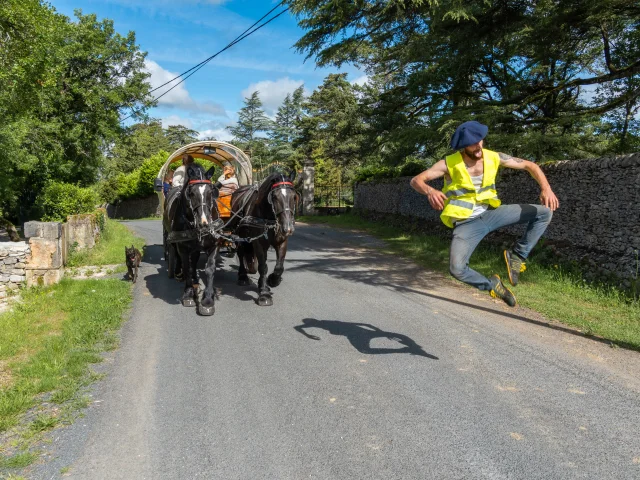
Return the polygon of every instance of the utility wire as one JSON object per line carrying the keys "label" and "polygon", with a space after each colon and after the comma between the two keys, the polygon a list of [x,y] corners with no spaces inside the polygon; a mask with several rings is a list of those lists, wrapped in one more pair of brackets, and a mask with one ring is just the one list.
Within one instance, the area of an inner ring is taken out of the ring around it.
{"label": "utility wire", "polygon": [[[152,93],[174,81],[195,69],[205,64],[216,56],[224,50],[221,51],[206,59],[201,62],[193,67],[181,73],[175,77],[169,80],[163,84],[149,91],[149,93]],[[241,37],[254,27],[266,17],[283,4],[288,0],[283,0],[277,5],[264,15],[258,20],[239,35],[231,42],[224,48],[226,49],[233,45],[239,41]]]}
{"label": "utility wire", "polygon": [[[273,21],[288,11],[291,7],[288,7],[262,24],[254,28],[252,28],[274,11],[277,8],[287,1],[283,0],[282,2],[272,9],[221,50],[190,69],[150,91],[150,93],[163,87],[179,78],[183,77],[180,81],[174,85],[169,89],[153,99],[154,102],[166,95],[172,90],[178,86],[195,73],[220,54],[229,49],[241,41]],[[142,109],[132,111],[132,113],[120,121],[121,123],[134,116]]]}

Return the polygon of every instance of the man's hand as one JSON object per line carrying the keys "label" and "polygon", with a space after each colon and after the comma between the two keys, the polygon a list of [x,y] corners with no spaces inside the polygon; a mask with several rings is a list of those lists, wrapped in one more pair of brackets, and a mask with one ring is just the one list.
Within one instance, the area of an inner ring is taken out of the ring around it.
{"label": "man's hand", "polygon": [[557,198],[551,189],[552,188],[542,189],[540,196],[540,200],[541,204],[553,211],[559,208],[559,202]]}
{"label": "man's hand", "polygon": [[442,191],[432,188],[431,188],[427,194],[428,200],[430,204],[433,209],[441,211],[444,207],[444,203],[447,199],[446,195]]}
{"label": "man's hand", "polygon": [[432,208],[436,210],[443,210],[446,199],[446,195],[442,192],[427,185],[427,182],[443,176],[448,172],[446,165],[445,160],[440,160],[430,168],[413,178],[410,183],[411,187],[419,193],[428,197],[428,200]]}

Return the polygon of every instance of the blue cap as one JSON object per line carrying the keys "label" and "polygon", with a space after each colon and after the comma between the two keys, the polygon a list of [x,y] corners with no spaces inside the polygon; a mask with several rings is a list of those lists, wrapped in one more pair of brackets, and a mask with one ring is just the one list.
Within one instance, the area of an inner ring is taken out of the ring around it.
{"label": "blue cap", "polygon": [[467,121],[458,126],[451,139],[450,145],[456,151],[477,143],[485,138],[488,132],[488,127],[476,121]]}

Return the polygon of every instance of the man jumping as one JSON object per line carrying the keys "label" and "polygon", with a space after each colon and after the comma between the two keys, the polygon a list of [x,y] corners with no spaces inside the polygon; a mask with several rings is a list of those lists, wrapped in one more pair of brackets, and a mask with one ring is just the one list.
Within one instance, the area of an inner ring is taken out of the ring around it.
{"label": "man jumping", "polygon": [[[452,137],[450,146],[457,151],[410,180],[412,188],[427,197],[431,207],[442,212],[440,217],[444,224],[453,229],[453,237],[450,252],[450,272],[457,279],[481,290],[488,290],[492,297],[501,299],[512,307],[516,305],[516,299],[512,292],[505,286],[497,274],[487,278],[469,267],[469,259],[480,241],[490,232],[503,227],[516,224],[527,224],[524,235],[516,242],[512,249],[503,251],[511,285],[517,285],[520,273],[525,271],[525,262],[530,252],[546,229],[552,218],[552,212],[560,205],[543,172],[535,163],[505,154],[483,149],[483,142],[489,128],[476,121],[468,121],[459,126]],[[499,166],[529,172],[541,187],[540,201],[542,205],[524,204],[502,205],[497,195],[495,181]],[[430,187],[427,182],[445,176],[445,185],[442,191]]]}

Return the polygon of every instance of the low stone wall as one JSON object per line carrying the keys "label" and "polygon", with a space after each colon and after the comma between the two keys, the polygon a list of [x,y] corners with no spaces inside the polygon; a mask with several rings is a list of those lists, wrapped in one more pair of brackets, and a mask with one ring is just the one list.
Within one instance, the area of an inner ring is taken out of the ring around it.
{"label": "low stone wall", "polygon": [[143,218],[161,215],[160,201],[158,195],[155,193],[147,197],[124,200],[112,205],[108,205],[107,210],[109,218],[128,219],[132,219]]}
{"label": "low stone wall", "polygon": [[[100,232],[96,216],[96,214],[84,214],[80,215],[73,215],[68,217],[64,227],[66,231],[66,238],[67,248],[72,248],[76,250],[89,249],[94,247]],[[64,259],[66,261],[66,255]]]}
{"label": "low stone wall", "polygon": [[[637,288],[638,252],[640,248],[640,153],[616,157],[606,157],[597,159],[559,162],[541,166],[560,202],[560,206],[545,234],[547,241],[562,258],[579,263],[587,278],[614,280],[624,288]],[[431,208],[426,198],[416,193],[409,185],[410,176],[382,182],[358,184],[355,190],[355,208],[366,213],[381,213],[405,217],[427,229],[442,230],[439,213]],[[499,195],[503,203],[538,203],[539,188],[535,180],[524,172],[509,170],[503,170],[496,183]],[[520,235],[524,228],[517,226],[504,230],[513,235]],[[434,188],[442,188],[442,180],[431,183]]]}
{"label": "low stone wall", "polygon": [[6,304],[7,299],[15,291],[22,287],[26,278],[26,266],[30,258],[31,251],[29,245],[25,242],[0,242],[0,311]]}
{"label": "low stone wall", "polygon": [[31,257],[26,266],[26,278],[27,286],[38,286],[51,285],[61,280],[64,274],[64,263],[66,259],[67,244],[65,235],[66,231],[60,222],[33,222],[24,223],[24,236],[28,239],[31,250]]}

